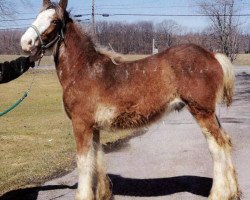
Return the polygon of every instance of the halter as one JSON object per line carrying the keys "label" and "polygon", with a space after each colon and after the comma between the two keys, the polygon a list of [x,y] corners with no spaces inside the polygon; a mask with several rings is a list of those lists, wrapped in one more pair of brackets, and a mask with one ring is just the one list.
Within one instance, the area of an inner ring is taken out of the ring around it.
{"label": "halter", "polygon": [[44,54],[46,49],[50,48],[52,46],[56,43],[60,41],[64,40],[63,27],[60,28],[60,31],[58,31],[56,37],[46,44],[44,42],[42,39],[41,34],[38,29],[35,25],[31,25],[30,27],[34,29],[39,39],[41,44],[41,48],[42,54]]}

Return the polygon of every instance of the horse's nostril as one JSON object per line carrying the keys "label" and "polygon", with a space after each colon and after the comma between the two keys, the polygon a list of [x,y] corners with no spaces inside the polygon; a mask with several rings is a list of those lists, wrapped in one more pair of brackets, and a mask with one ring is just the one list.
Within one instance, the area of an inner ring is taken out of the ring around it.
{"label": "horse's nostril", "polygon": [[32,46],[32,40],[29,40],[28,43],[29,46]]}

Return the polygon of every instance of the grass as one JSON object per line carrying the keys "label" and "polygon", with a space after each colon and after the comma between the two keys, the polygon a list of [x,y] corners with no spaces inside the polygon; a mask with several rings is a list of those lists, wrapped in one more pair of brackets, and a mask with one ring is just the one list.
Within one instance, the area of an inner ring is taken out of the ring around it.
{"label": "grass", "polygon": [[[2,111],[11,105],[22,96],[24,91],[28,88],[33,76],[35,76],[35,81],[29,96],[17,108],[1,118],[0,135],[0,195],[12,190],[25,187],[33,186],[51,178],[67,172],[71,170],[75,167],[75,144],[70,121],[67,118],[62,106],[62,92],[54,70],[30,70],[30,73],[25,74],[16,80],[6,84],[0,84],[0,111]],[[113,142],[131,135],[131,132],[126,131],[122,131],[115,134],[104,132],[101,137],[102,144]]]}
{"label": "grass", "polygon": [[[0,141],[1,142],[0,151],[1,162],[0,169],[0,193],[38,182],[48,176],[54,175],[57,171],[68,170],[73,160],[74,141],[71,132],[70,123],[63,114],[61,102],[61,91],[58,82],[54,73],[47,71],[44,73],[39,73],[35,74],[35,83],[28,98],[14,110],[1,118]],[[0,85],[1,97],[0,109],[2,111],[21,97],[23,93],[28,87],[32,79],[33,74],[26,74],[18,79],[7,84]]]}

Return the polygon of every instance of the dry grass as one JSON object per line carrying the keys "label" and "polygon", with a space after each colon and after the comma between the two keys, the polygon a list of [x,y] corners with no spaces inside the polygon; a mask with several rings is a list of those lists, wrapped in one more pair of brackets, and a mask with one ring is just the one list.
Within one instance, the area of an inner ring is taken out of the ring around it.
{"label": "dry grass", "polygon": [[250,54],[238,54],[236,59],[233,63],[236,65],[250,65]]}
{"label": "dry grass", "polygon": [[[61,98],[62,92],[54,70],[44,70],[40,71],[34,70],[35,74],[35,82],[30,94],[17,108],[1,118],[0,141],[0,156],[1,160],[0,167],[0,195],[8,191],[24,187],[33,186],[55,176],[69,171],[74,167],[75,153],[75,145],[71,125],[64,112]],[[0,111],[2,111],[21,97],[23,93],[28,87],[32,79],[32,69],[31,72],[24,75],[16,80],[9,83],[0,85]],[[101,139],[103,143],[113,142],[117,140],[129,136],[131,132],[124,131],[115,134],[109,133],[103,133]]]}
{"label": "dry grass", "polygon": [[[250,65],[250,54],[239,54],[236,59],[233,63],[236,65]],[[54,64],[54,63],[51,56],[44,56],[44,57],[41,62],[41,66],[53,66]],[[126,55],[126,60],[130,61],[135,60],[141,59],[146,57],[149,55]],[[0,55],[0,62],[3,62],[8,60],[12,60],[18,57],[17,55]]]}
{"label": "dry grass", "polygon": [[[54,62],[51,56],[44,56],[41,61],[40,67],[41,66],[54,66]],[[10,61],[19,57],[20,56],[14,55],[0,55],[0,61],[1,63],[6,61]],[[141,59],[146,57],[149,55],[127,55],[125,56],[127,61],[131,61]]]}
{"label": "dry grass", "polygon": [[147,57],[150,55],[125,55],[126,59],[126,61],[130,61],[142,59]]}
{"label": "dry grass", "polygon": [[[237,66],[238,65],[249,65],[250,67],[250,54],[238,54],[236,60],[232,63]],[[148,56],[149,55],[126,55],[126,60],[130,61],[135,60],[142,59]]]}
{"label": "dry grass", "polygon": [[[53,60],[51,56],[44,56],[42,60],[41,59],[41,64],[39,65],[44,66],[53,66],[54,64]],[[10,61],[19,57],[20,56],[26,56],[24,55],[0,55],[0,61],[1,63],[6,61]]]}

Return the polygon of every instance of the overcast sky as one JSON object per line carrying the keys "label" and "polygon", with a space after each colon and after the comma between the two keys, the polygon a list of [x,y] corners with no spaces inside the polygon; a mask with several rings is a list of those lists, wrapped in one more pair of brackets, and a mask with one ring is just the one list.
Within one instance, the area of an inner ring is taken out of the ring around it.
{"label": "overcast sky", "polygon": [[[159,23],[165,19],[172,19],[189,30],[198,31],[208,26],[209,21],[206,17],[192,16],[154,16],[134,16],[139,15],[193,15],[198,14],[198,7],[196,3],[199,0],[128,0],[95,0],[95,10],[96,14],[109,14],[109,17],[104,17],[100,15],[96,15],[96,20],[117,21],[133,22],[140,21],[151,21],[155,23]],[[16,28],[27,27],[33,20],[37,14],[41,6],[42,2],[41,0],[24,0],[29,2],[30,6],[24,7],[21,0],[11,1],[7,0],[18,10],[19,14],[16,14],[14,19],[10,17],[10,21],[0,21],[0,29],[7,28]],[[69,4],[68,7],[73,15],[78,14],[91,14],[92,0],[69,0]],[[250,0],[236,0],[236,5],[241,8],[240,14],[250,14]],[[244,30],[250,32],[250,17],[241,17],[241,22],[242,20]],[[86,22],[92,17],[88,15],[80,18],[81,19]]]}

